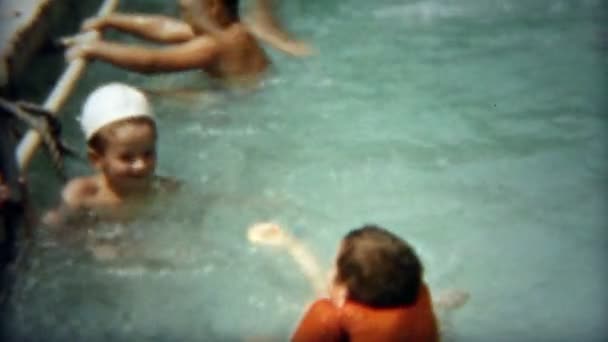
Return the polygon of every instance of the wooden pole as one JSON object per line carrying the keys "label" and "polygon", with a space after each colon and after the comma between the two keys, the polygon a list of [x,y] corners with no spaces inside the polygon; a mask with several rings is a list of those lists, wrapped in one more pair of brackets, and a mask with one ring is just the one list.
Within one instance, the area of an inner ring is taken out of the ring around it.
{"label": "wooden pole", "polygon": [[[85,69],[87,64],[85,59],[79,58],[69,63],[67,67],[44,103],[43,108],[57,115],[71,93],[76,83]],[[16,156],[20,170],[24,173],[41,143],[41,136],[36,130],[30,129],[21,140],[16,149]],[[105,16],[113,12],[118,5],[119,0],[104,0],[104,1],[98,12],[98,16]]]}

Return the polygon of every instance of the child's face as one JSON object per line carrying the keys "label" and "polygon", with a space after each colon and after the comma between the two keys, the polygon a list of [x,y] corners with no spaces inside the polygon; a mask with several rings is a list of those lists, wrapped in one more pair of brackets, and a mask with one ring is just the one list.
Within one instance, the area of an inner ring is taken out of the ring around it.
{"label": "child's face", "polygon": [[156,133],[153,125],[145,123],[125,123],[114,128],[111,136],[103,153],[95,158],[94,163],[103,173],[112,186],[122,191],[135,191],[145,189],[149,185],[155,170],[156,164]]}

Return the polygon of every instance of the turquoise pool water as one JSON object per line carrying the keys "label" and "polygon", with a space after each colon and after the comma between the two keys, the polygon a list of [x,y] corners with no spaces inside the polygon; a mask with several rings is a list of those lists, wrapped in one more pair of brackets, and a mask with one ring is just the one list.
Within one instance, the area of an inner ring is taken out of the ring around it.
{"label": "turquoise pool water", "polygon": [[[224,341],[263,336],[286,340],[313,294],[289,258],[278,250],[250,247],[245,238],[246,227],[259,220],[279,220],[309,245],[328,267],[341,237],[348,230],[372,221],[399,233],[416,247],[426,266],[426,278],[433,292],[454,288],[467,289],[472,297],[463,308],[441,317],[449,341],[607,340],[608,332],[603,323],[608,314],[605,265],[608,249],[607,179],[608,161],[606,92],[608,83],[608,14],[603,1],[495,0],[349,1],[306,1],[287,2],[281,11],[292,30],[311,39],[320,54],[310,59],[296,60],[271,52],[277,70],[258,93],[243,96],[214,93],[188,98],[153,97],[160,127],[160,172],[186,181],[183,192],[156,205],[150,216],[121,228],[146,256],[109,263],[94,262],[81,248],[63,246],[41,232],[4,321],[13,340]],[[99,83],[118,80],[153,89],[206,86],[198,72],[146,77],[96,63],[91,66],[65,111],[69,141],[82,147],[82,139],[73,120],[85,95]],[[57,187],[40,168],[30,176],[43,206],[49,204]],[[174,12],[172,3],[151,0],[127,3],[128,10]],[[88,172],[84,165],[72,164],[73,174]],[[103,233],[117,227],[99,227]]]}

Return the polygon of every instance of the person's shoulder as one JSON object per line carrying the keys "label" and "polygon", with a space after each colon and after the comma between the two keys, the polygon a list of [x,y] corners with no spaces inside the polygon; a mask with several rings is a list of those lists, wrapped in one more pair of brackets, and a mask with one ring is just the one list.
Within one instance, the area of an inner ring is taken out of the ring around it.
{"label": "person's shoulder", "polygon": [[339,315],[340,309],[329,299],[325,298],[323,299],[319,299],[314,302],[310,305],[309,312],[317,316],[326,318],[326,319],[330,318],[334,318]]}
{"label": "person's shoulder", "polygon": [[245,41],[258,43],[255,34],[251,30],[244,22],[238,22],[231,25],[226,31],[230,37],[233,42],[243,43]]}
{"label": "person's shoulder", "polygon": [[70,207],[75,208],[80,206],[89,199],[97,195],[100,190],[99,182],[96,176],[86,176],[72,179],[67,183],[62,192],[63,201]]}
{"label": "person's shoulder", "polygon": [[320,341],[341,341],[343,336],[341,324],[338,313],[338,308],[328,299],[321,299],[314,302],[301,320],[291,340],[295,342]]}

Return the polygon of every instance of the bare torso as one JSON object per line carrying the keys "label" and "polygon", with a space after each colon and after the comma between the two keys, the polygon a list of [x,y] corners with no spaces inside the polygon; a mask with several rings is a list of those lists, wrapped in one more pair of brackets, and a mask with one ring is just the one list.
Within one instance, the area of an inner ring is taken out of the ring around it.
{"label": "bare torso", "polygon": [[212,77],[229,81],[232,80],[241,80],[258,79],[268,67],[270,64],[270,60],[255,38],[246,28],[242,23],[236,23],[221,33],[221,42],[219,45],[218,53],[213,63],[203,69]]}

